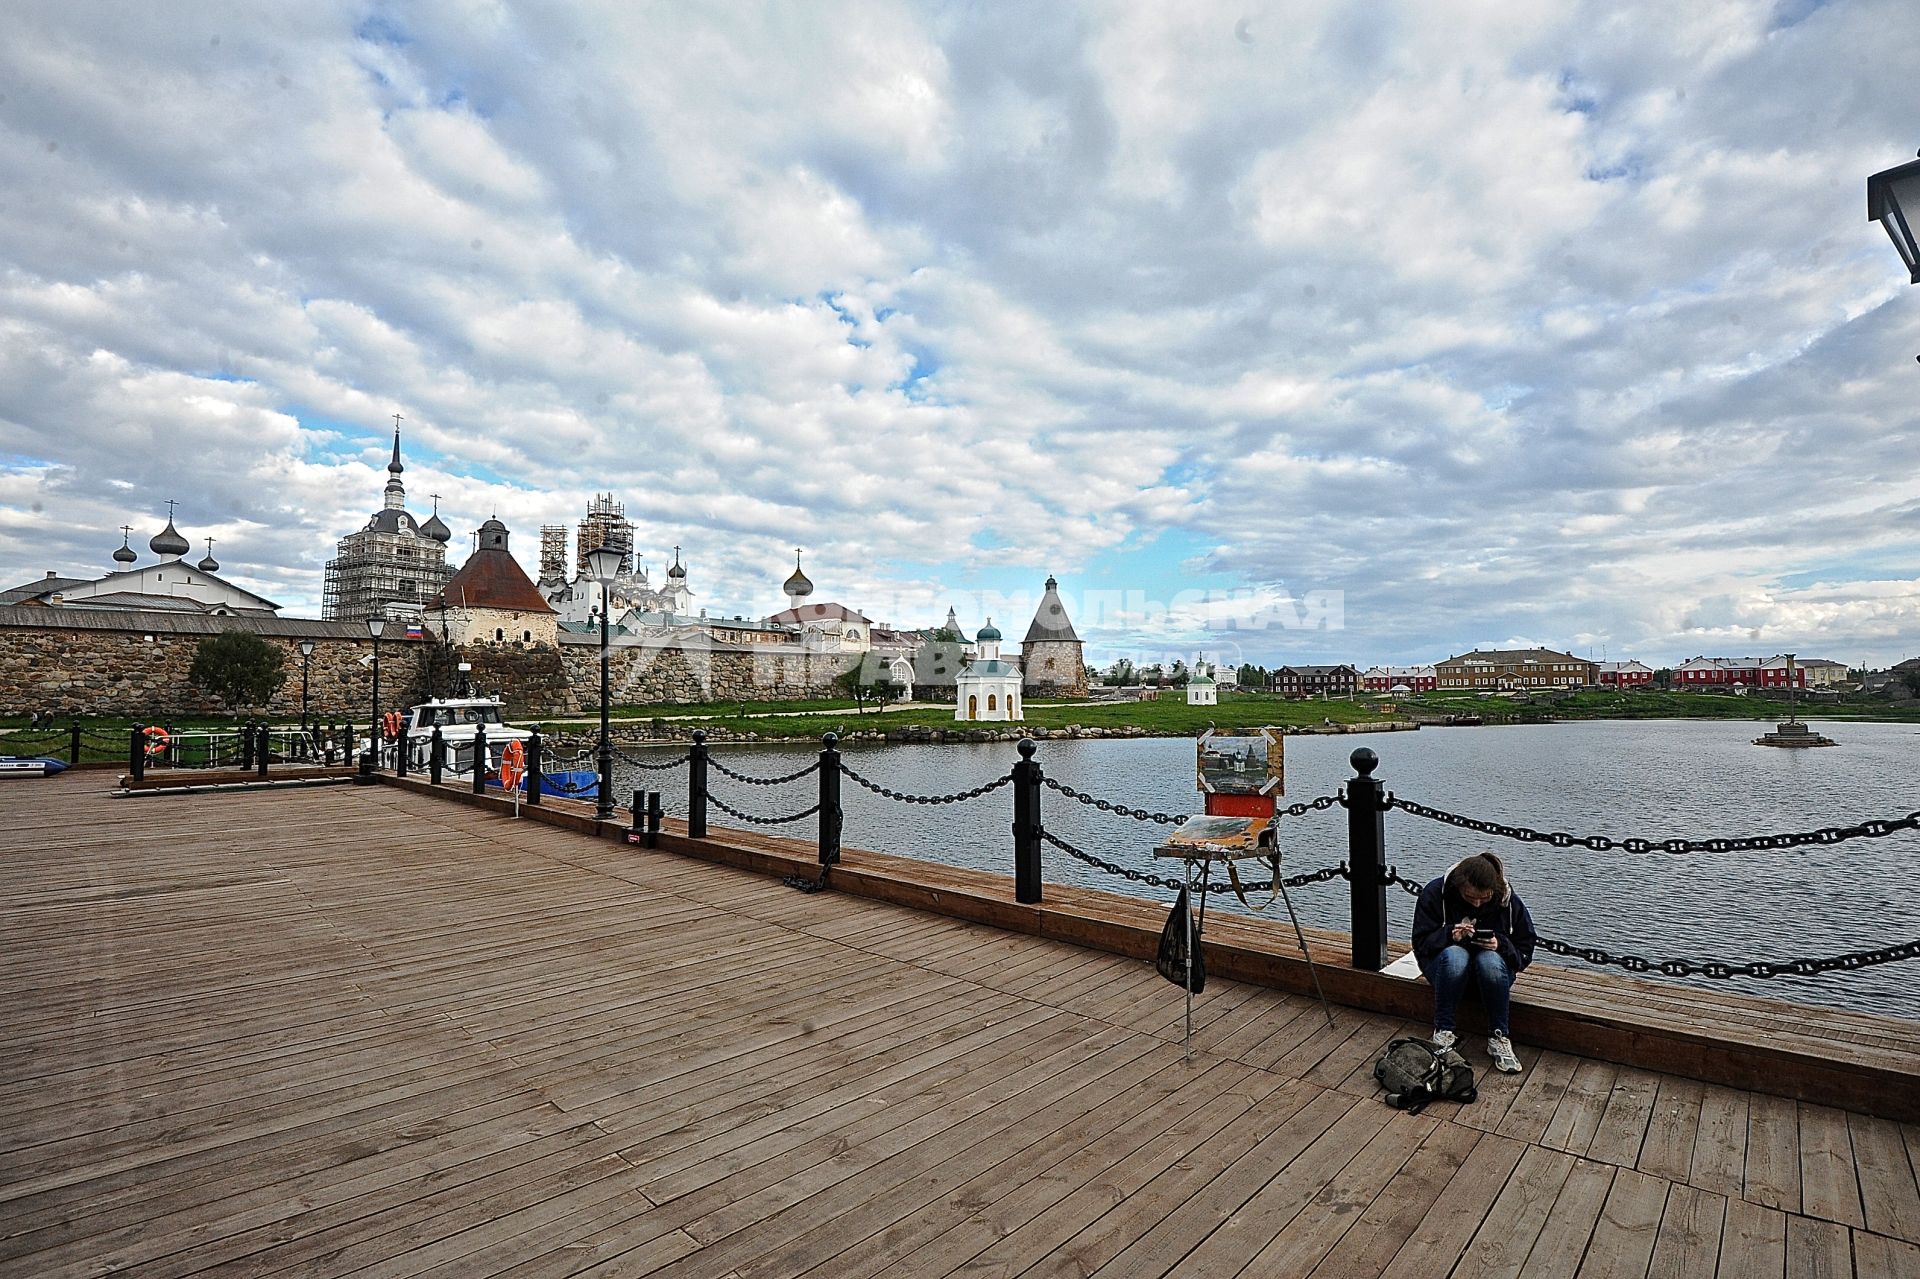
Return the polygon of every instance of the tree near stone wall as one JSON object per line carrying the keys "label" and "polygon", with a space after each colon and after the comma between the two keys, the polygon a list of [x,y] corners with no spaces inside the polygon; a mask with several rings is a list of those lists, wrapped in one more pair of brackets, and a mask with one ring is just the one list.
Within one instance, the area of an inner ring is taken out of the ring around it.
{"label": "tree near stone wall", "polygon": [[287,674],[281,652],[258,635],[247,631],[230,630],[198,642],[188,677],[189,683],[218,697],[231,709],[247,706],[264,707],[287,680]]}

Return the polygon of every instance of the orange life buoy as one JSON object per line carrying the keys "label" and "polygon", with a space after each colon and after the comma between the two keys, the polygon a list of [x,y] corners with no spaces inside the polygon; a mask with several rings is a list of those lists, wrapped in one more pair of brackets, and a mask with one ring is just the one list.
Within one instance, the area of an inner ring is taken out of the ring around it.
{"label": "orange life buoy", "polygon": [[384,718],[386,735],[389,740],[397,739],[400,734],[402,723],[402,717],[398,711],[388,711]]}
{"label": "orange life buoy", "polygon": [[522,742],[516,739],[508,742],[502,749],[499,776],[503,789],[513,789],[518,787],[525,774],[525,748]]}
{"label": "orange life buoy", "polygon": [[157,725],[151,725],[142,730],[146,738],[145,753],[150,758],[164,753],[169,745],[170,737],[166,729]]}

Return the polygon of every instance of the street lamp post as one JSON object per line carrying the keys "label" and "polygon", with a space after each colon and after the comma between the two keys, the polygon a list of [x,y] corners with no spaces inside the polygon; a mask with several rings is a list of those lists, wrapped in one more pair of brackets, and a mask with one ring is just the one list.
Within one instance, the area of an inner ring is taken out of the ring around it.
{"label": "street lamp post", "polygon": [[311,657],[316,647],[313,640],[301,640],[298,647],[303,659],[302,678],[302,712],[301,725],[303,734],[309,730],[309,682]]}
{"label": "street lamp post", "polygon": [[1916,242],[1914,226],[1920,219],[1920,158],[1869,176],[1867,186],[1869,220],[1881,222],[1909,272],[1911,283],[1920,284],[1920,243]]}
{"label": "street lamp post", "polygon": [[373,765],[376,771],[379,767],[380,741],[379,683],[380,669],[380,641],[384,628],[384,619],[376,617],[367,620],[368,630],[373,640],[372,689],[372,712],[370,724],[370,741],[372,745]]}
{"label": "street lamp post", "polygon": [[610,588],[618,572],[622,556],[619,548],[604,544],[587,553],[589,572],[601,587],[600,612],[600,731],[598,749],[598,774],[596,820],[605,821],[614,817],[612,751],[610,737],[610,671],[609,666]]}

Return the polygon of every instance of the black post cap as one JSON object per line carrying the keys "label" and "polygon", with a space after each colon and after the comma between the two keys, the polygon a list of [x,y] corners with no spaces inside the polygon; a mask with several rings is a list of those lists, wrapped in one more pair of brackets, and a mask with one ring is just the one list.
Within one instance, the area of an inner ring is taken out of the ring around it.
{"label": "black post cap", "polygon": [[1017,750],[1023,759],[1031,760],[1036,751],[1036,745],[1032,739],[1024,737],[1018,741]]}
{"label": "black post cap", "polygon": [[1378,765],[1378,757],[1371,748],[1361,747],[1354,750],[1350,757],[1350,763],[1357,773],[1362,776],[1370,776]]}
{"label": "black post cap", "polygon": [[824,749],[833,749],[837,746],[839,739],[836,733],[830,731],[823,734],[821,740]]}

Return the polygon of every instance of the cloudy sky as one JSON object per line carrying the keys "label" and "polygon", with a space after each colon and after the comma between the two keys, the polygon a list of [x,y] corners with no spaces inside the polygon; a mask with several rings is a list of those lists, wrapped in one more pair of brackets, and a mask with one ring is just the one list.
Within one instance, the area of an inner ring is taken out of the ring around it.
{"label": "cloudy sky", "polygon": [[1095,660],[1199,651],[1253,661],[1427,661],[1476,646],[1534,643],[1648,661],[1785,650],[1881,664],[1920,651],[1920,295],[1864,209],[1864,178],[1920,148],[1920,26],[1909,0],[1604,3],[962,4],[343,3],[162,5],[11,0],[0,55],[0,579],[104,571],[127,523],[141,551],[176,498],[180,531],[293,614],[318,615],[324,560],[378,506],[394,412],[403,413],[409,506],[424,519],[433,492],[457,539],[497,512],[533,569],[539,524],[575,521],[596,490],[623,499],[654,572],[682,545],[699,603],[724,614],[772,612],[797,545],[822,597],[904,626],[991,614],[1018,639],[1045,575],[1056,574]]}

